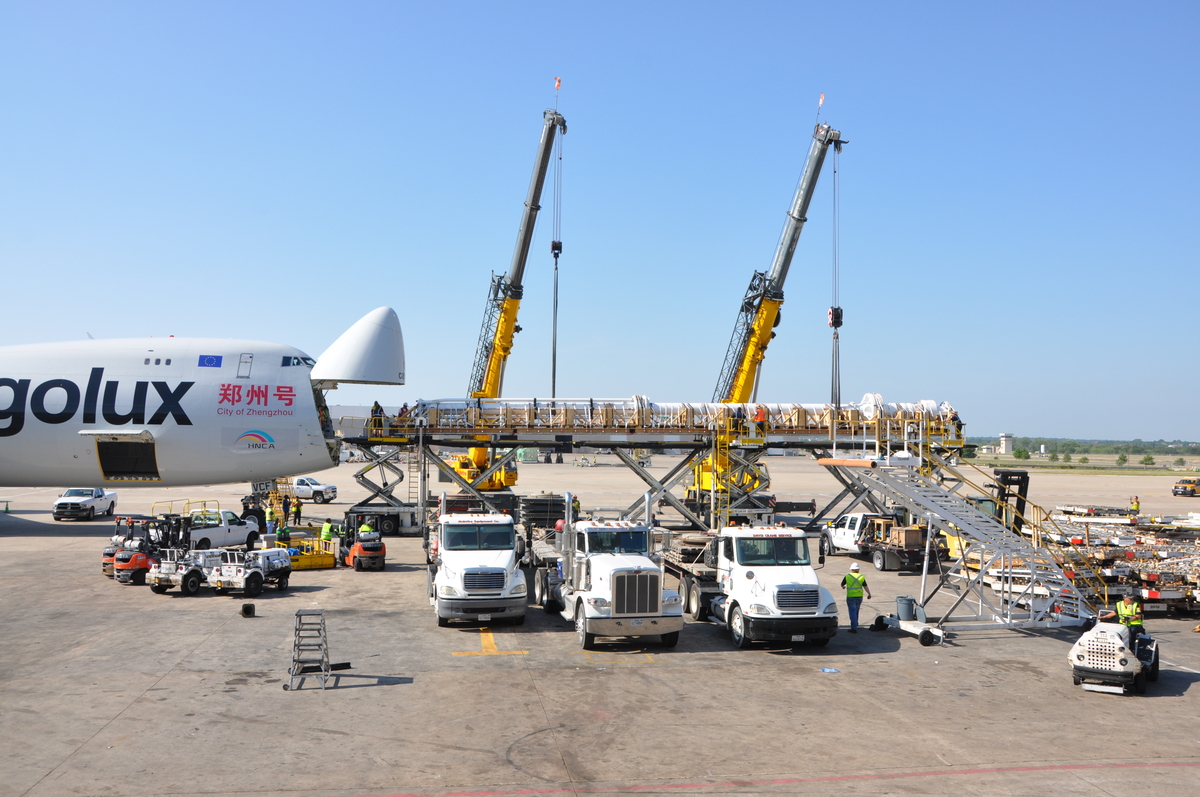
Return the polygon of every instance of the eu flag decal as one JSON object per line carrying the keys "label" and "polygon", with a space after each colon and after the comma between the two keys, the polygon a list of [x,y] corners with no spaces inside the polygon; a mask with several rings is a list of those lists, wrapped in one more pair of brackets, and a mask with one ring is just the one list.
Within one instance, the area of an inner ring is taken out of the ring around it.
{"label": "eu flag decal", "polygon": [[223,357],[218,355],[199,355],[198,367],[211,367],[220,368],[222,365],[222,361]]}

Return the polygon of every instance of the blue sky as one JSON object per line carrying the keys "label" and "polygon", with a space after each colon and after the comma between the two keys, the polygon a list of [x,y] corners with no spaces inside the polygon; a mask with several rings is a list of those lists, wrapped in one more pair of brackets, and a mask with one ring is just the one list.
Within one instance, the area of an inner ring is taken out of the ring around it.
{"label": "blue sky", "polygon": [[[819,93],[827,94],[822,116],[850,141],[841,158],[842,396],[879,392],[888,400],[948,399],[959,408],[970,434],[1200,440],[1196,314],[1200,5],[1160,4],[467,3],[49,3],[0,4],[0,259],[7,302],[0,321],[2,343],[150,335],[245,337],[291,343],[317,356],[349,325],[379,304],[396,308],[407,336],[408,386],[340,389],[334,403],[460,396],[466,388],[490,273],[508,268],[544,108],[554,103],[553,77],[564,78],[559,107],[570,125],[564,148],[558,387],[559,396],[647,396],[660,401],[708,401],[750,273],[768,268],[809,144]],[[759,397],[767,401],[826,401],[830,382],[831,158],[824,172],[789,276],[782,323],[767,356]],[[550,388],[550,216],[542,213],[532,249],[518,336],[504,387],[508,396],[547,396]]]}

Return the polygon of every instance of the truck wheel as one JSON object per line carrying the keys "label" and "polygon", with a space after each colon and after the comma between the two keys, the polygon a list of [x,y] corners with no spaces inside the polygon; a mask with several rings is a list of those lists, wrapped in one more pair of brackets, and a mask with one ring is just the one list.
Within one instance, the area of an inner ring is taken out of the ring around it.
{"label": "truck wheel", "polygon": [[1144,694],[1146,690],[1146,674],[1144,670],[1135,675],[1133,683],[1133,691],[1137,694]]}
{"label": "truck wheel", "polygon": [[131,580],[134,585],[140,586],[145,585],[146,581],[147,571],[139,569],[132,574]]}
{"label": "truck wheel", "polygon": [[166,585],[154,584],[156,585],[151,585],[151,590],[156,594],[164,594],[171,588]]}
{"label": "truck wheel", "polygon": [[1147,681],[1156,682],[1159,680],[1159,675],[1160,663],[1158,650],[1155,650],[1152,663],[1147,674]]}
{"label": "truck wheel", "polygon": [[439,614],[437,617],[437,623],[438,627],[448,627],[449,623],[449,619],[442,617]]}
{"label": "truck wheel", "polygon": [[921,631],[918,637],[918,640],[921,645],[926,647],[931,646],[936,642],[937,638],[935,634],[928,629],[926,629]]}
{"label": "truck wheel", "polygon": [[827,646],[830,640],[828,636],[823,638],[808,640],[808,644],[813,647],[823,647]]}
{"label": "truck wheel", "polygon": [[247,598],[253,598],[261,594],[263,586],[263,580],[262,575],[256,572],[250,574],[247,578],[245,583],[244,594]]}
{"label": "truck wheel", "polygon": [[194,550],[208,550],[211,544],[209,538],[203,538],[194,545]]}
{"label": "truck wheel", "polygon": [[595,634],[589,633],[586,630],[584,611],[581,604],[576,608],[575,619],[575,626],[580,646],[584,650],[591,650],[595,649]]}
{"label": "truck wheel", "polygon": [[704,597],[700,590],[699,584],[692,580],[688,594],[688,602],[689,614],[695,621],[703,621],[707,619],[709,613],[707,605],[704,601]]}
{"label": "truck wheel", "polygon": [[526,619],[524,614],[521,614],[512,618],[512,625],[516,626],[520,626],[524,625]]}
{"label": "truck wheel", "polygon": [[193,571],[186,574],[181,583],[181,593],[186,596],[192,596],[197,594],[199,590],[201,582],[200,573]]}
{"label": "truck wheel", "polygon": [[110,517],[112,517],[114,513],[115,509],[115,503],[110,503],[105,514]]}
{"label": "truck wheel", "polygon": [[85,519],[90,522],[95,519],[95,507],[89,507],[87,515]]}
{"label": "truck wheel", "polygon": [[834,551],[827,536],[822,535],[820,542],[820,555],[828,557],[833,556]]}
{"label": "truck wheel", "polygon": [[660,635],[661,644],[667,648],[673,648],[677,646],[679,640],[680,632],[678,631]]}
{"label": "truck wheel", "polygon": [[387,517],[380,520],[380,529],[381,534],[392,534],[397,533],[398,527],[396,518]]}
{"label": "truck wheel", "polygon": [[355,557],[353,561],[353,567],[356,572],[360,572],[363,570],[362,561],[359,557]]}
{"label": "truck wheel", "polygon": [[534,604],[545,608],[546,590],[544,582],[545,574],[541,569],[535,571],[533,579],[534,585]]}
{"label": "truck wheel", "polygon": [[742,612],[739,606],[735,606],[732,610],[729,626],[733,643],[736,648],[741,649],[746,649],[750,647],[751,641],[746,633],[745,620]]}
{"label": "truck wheel", "polygon": [[282,577],[279,577],[276,581],[276,587],[279,592],[282,592],[287,590],[289,583],[289,579],[286,575]]}
{"label": "truck wheel", "polygon": [[876,570],[881,571],[885,571],[888,569],[885,555],[883,551],[877,550],[872,553],[872,561]]}
{"label": "truck wheel", "polygon": [[252,551],[259,540],[259,536],[257,532],[252,532],[247,535],[245,546],[247,552]]}
{"label": "truck wheel", "polygon": [[312,497],[313,502],[317,504],[321,504],[325,503],[325,497],[323,492],[321,493],[314,493]]}

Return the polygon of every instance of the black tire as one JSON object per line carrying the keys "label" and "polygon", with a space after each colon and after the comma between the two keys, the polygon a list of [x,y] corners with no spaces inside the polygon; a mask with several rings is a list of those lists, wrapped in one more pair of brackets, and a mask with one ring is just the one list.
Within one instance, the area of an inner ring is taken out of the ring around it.
{"label": "black tire", "polygon": [[814,647],[824,647],[828,645],[830,639],[828,636],[823,638],[808,640],[808,644]]}
{"label": "black tire", "polygon": [[252,551],[259,540],[259,536],[257,532],[251,532],[246,536],[245,547],[247,552]]}
{"label": "black tire", "polygon": [[545,607],[546,591],[546,587],[544,581],[545,575],[544,571],[540,570],[535,571],[533,579],[534,583],[534,604],[540,606]]}
{"label": "black tire", "polygon": [[1073,675],[1072,679],[1075,686],[1080,686],[1083,682],[1083,678],[1077,675]]}
{"label": "black tire", "polygon": [[95,519],[95,507],[89,507],[87,515],[85,519],[90,522]]}
{"label": "black tire", "polygon": [[1146,683],[1147,679],[1145,671],[1143,671],[1136,674],[1133,683],[1133,692],[1136,694],[1144,694],[1146,690]]}
{"label": "black tire", "polygon": [[254,598],[261,594],[263,587],[263,579],[260,573],[255,572],[248,575],[245,583],[244,594],[246,598]]}
{"label": "black tire", "polygon": [[166,585],[160,585],[156,584],[151,586],[152,593],[159,594],[164,594],[171,588]]}
{"label": "black tire", "polygon": [[439,615],[437,617],[437,623],[438,627],[448,627],[449,623],[449,618],[444,618]]}
{"label": "black tire", "polygon": [[285,576],[277,579],[276,582],[276,587],[277,591],[281,592],[286,591],[289,585],[289,578]]}
{"label": "black tire", "polygon": [[673,648],[677,646],[681,632],[676,631],[660,635],[660,638],[662,646],[668,648]]}
{"label": "black tire", "polygon": [[379,520],[379,530],[381,534],[394,534],[398,532],[398,526],[396,518],[386,517]]}
{"label": "black tire", "polygon": [[888,569],[887,564],[886,557],[883,551],[877,550],[872,553],[872,563],[877,571],[885,571]]}
{"label": "black tire", "polygon": [[208,538],[203,538],[194,545],[194,550],[208,550],[212,544]]}
{"label": "black tire", "polygon": [[577,606],[575,614],[575,626],[577,635],[581,649],[590,651],[595,649],[595,643],[596,635],[588,632],[585,629],[583,604]]}
{"label": "black tire", "polygon": [[820,541],[820,555],[828,557],[832,556],[834,554],[834,550],[828,537],[823,534]]}
{"label": "black tire", "polygon": [[873,631],[883,631],[888,628],[885,617],[879,614],[874,620],[871,627]]}
{"label": "black tire", "polygon": [[522,614],[512,618],[511,624],[515,626],[521,626],[525,624],[525,620],[526,618],[524,614]]}
{"label": "black tire", "polygon": [[928,629],[926,629],[921,631],[918,637],[918,640],[921,645],[926,647],[931,646],[936,643],[937,639],[936,635]]}
{"label": "black tire", "polygon": [[313,502],[317,504],[321,504],[325,503],[325,498],[324,493],[314,493],[312,498]]}
{"label": "black tire", "polygon": [[1160,663],[1158,651],[1156,649],[1152,663],[1147,674],[1147,680],[1151,682],[1157,682],[1159,679]]}
{"label": "black tire", "polygon": [[147,571],[138,569],[131,575],[131,581],[133,585],[141,586],[146,584]]}
{"label": "black tire", "polygon": [[709,614],[708,606],[697,582],[692,581],[687,597],[688,601],[689,614],[695,621],[703,621],[707,619]]}
{"label": "black tire", "polygon": [[114,516],[115,507],[115,503],[110,503],[105,514],[110,517]]}
{"label": "black tire", "polygon": [[751,641],[745,630],[745,618],[739,606],[734,606],[731,611],[729,626],[733,643],[736,648],[741,649],[748,649],[751,645]]}
{"label": "black tire", "polygon": [[361,558],[356,556],[353,561],[354,562],[353,567],[356,572],[362,572],[363,568]]}
{"label": "black tire", "polygon": [[191,596],[196,595],[199,591],[201,583],[201,577],[198,571],[192,571],[184,575],[181,584],[181,593],[186,596]]}

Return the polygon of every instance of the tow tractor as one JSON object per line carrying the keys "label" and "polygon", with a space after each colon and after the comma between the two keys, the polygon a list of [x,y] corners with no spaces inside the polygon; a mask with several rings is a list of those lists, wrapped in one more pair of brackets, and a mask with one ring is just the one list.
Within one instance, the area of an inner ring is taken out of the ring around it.
{"label": "tow tractor", "polygon": [[1134,634],[1129,626],[1117,622],[1099,622],[1080,637],[1070,651],[1068,659],[1072,667],[1074,685],[1082,686],[1084,690],[1117,694],[1144,694],[1147,681],[1156,682],[1159,676],[1160,659],[1157,641],[1146,634]]}

